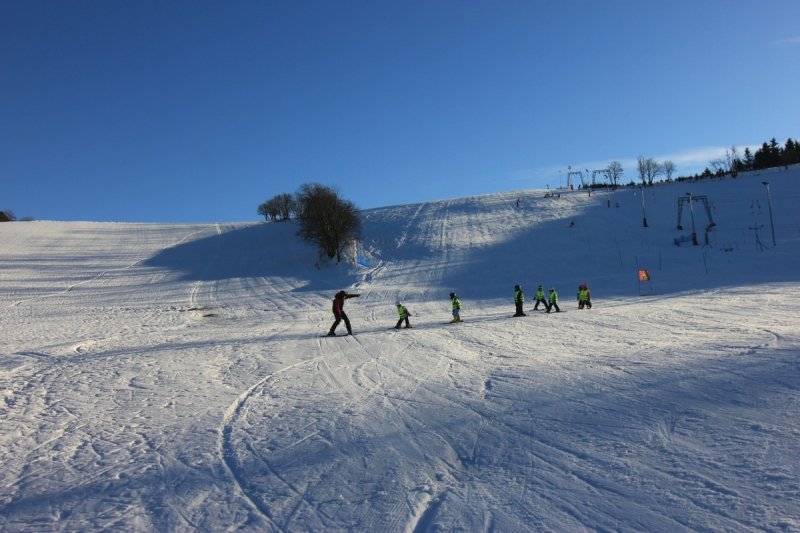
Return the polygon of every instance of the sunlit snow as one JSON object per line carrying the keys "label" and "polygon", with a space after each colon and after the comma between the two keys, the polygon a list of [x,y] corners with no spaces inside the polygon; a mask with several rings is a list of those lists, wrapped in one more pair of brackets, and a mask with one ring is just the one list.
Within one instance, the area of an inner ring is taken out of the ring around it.
{"label": "sunlit snow", "polygon": [[[0,530],[7,531],[713,531],[800,531],[800,167],[716,180],[667,184],[638,189],[561,192],[523,191],[374,209],[363,212],[363,235],[354,251],[370,265],[321,263],[315,250],[297,239],[295,223],[207,224],[182,225],[44,222],[0,223],[0,464]],[[331,324],[330,300],[340,288],[362,295],[345,303],[356,335],[323,338]],[[531,310],[538,284],[558,289],[562,314]],[[682,230],[676,230],[678,197],[706,195],[716,226],[706,233],[709,217],[699,201],[683,211]],[[397,299],[409,307],[413,329],[394,331]],[[525,289],[527,317],[512,318],[514,284]],[[452,291],[462,298],[464,324],[448,324]],[[577,284],[589,284],[594,308],[576,310]],[[690,235],[693,221],[700,245],[674,242]],[[638,282],[638,269],[649,270],[651,281]]]}

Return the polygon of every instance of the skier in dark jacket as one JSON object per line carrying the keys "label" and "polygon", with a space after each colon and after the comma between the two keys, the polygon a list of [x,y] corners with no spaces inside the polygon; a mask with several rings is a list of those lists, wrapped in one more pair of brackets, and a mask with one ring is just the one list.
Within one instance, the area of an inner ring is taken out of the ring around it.
{"label": "skier in dark jacket", "polygon": [[524,298],[524,294],[520,285],[515,285],[514,290],[514,300],[516,311],[513,316],[516,317],[527,316],[523,310]]}
{"label": "skier in dark jacket", "polygon": [[329,331],[328,336],[335,336],[335,330],[341,321],[344,321],[348,334],[352,336],[352,328],[349,319],[344,311],[344,301],[350,298],[359,297],[359,294],[349,294],[342,290],[337,293],[336,294],[333,300],[332,311],[335,317],[335,320]]}

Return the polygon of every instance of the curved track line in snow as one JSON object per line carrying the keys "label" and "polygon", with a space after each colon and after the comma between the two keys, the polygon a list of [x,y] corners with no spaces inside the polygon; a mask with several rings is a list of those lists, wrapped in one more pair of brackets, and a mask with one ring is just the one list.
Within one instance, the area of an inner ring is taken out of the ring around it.
{"label": "curved track line in snow", "polygon": [[312,364],[321,360],[324,356],[314,358],[286,366],[259,380],[240,395],[226,410],[221,427],[218,431],[218,450],[224,466],[235,483],[237,489],[255,510],[279,530],[284,530],[277,523],[269,511],[258,499],[247,490],[242,470],[238,465],[232,440],[233,425],[242,412],[246,403],[258,389],[272,379],[279,375],[296,368]]}

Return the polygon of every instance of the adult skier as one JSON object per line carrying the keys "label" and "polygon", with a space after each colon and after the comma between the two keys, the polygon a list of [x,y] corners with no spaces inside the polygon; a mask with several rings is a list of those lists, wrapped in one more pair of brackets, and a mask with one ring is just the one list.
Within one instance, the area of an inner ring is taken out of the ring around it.
{"label": "adult skier", "polygon": [[535,297],[536,301],[533,309],[538,311],[538,306],[541,302],[545,309],[549,308],[547,300],[545,298],[544,290],[542,285],[539,285],[537,289]]}
{"label": "adult skier", "polygon": [[408,312],[407,308],[398,301],[396,303],[396,307],[399,317],[399,319],[394,329],[400,329],[402,322],[405,321],[405,328],[411,328],[409,320],[410,313]]}
{"label": "adult skier", "polygon": [[516,317],[527,316],[523,310],[524,298],[524,294],[520,285],[515,285],[514,290],[514,300],[516,311],[513,316]]}
{"label": "adult skier", "polygon": [[577,296],[578,304],[578,309],[584,309],[585,306],[588,310],[592,308],[590,291],[586,284],[581,284],[578,288]]}
{"label": "adult skier", "polygon": [[359,294],[349,294],[343,290],[340,290],[334,297],[332,305],[332,311],[335,317],[335,320],[330,329],[328,336],[334,336],[336,335],[335,331],[340,322],[343,320],[347,329],[348,335],[352,335],[352,328],[349,319],[344,311],[344,301],[350,298],[359,297]]}
{"label": "adult skier", "polygon": [[547,303],[547,313],[551,312],[552,308],[555,308],[556,312],[560,312],[560,308],[558,306],[558,296],[555,288],[549,288],[549,306]]}
{"label": "adult skier", "polygon": [[460,317],[461,304],[460,300],[455,292],[451,292],[450,296],[452,307],[452,312],[453,318],[450,323],[463,322],[463,321]]}

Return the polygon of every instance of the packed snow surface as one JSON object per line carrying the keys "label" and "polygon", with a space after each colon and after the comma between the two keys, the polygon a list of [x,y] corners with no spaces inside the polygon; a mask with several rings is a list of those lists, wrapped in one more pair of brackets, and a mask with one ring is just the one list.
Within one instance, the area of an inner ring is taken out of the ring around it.
{"label": "packed snow surface", "polygon": [[[337,265],[320,260],[315,250],[297,239],[295,223],[165,225],[43,222],[0,224],[0,463],[0,530],[5,531],[716,531],[800,531],[800,169],[792,168],[711,181],[685,182],[614,191],[523,191],[375,209],[363,212],[363,234],[350,259]],[[323,337],[332,323],[331,298],[340,288],[361,296],[345,301],[355,336]],[[559,290],[561,313],[532,310],[537,285]],[[397,299],[409,307],[413,329],[395,331]],[[513,285],[524,286],[527,317],[513,318]],[[594,308],[578,311],[575,298],[578,283],[588,283]],[[450,324],[450,291],[461,297],[463,324]],[[708,199],[685,203],[679,231],[677,201],[689,193]],[[638,269],[647,269],[652,280],[638,282]],[[694,225],[699,244],[686,243]]]}

